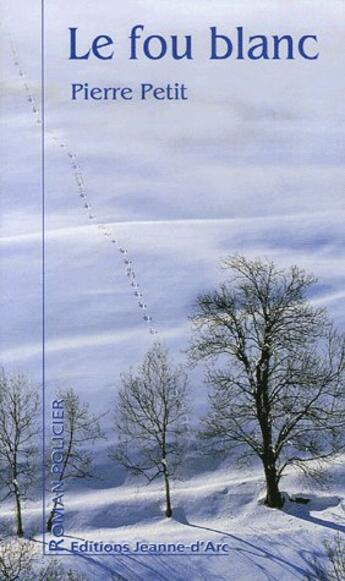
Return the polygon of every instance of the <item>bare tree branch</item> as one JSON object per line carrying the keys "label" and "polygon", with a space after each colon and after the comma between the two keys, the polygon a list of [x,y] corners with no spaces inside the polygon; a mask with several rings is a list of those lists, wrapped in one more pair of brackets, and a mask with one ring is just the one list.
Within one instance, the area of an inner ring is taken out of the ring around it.
{"label": "bare tree branch", "polygon": [[22,508],[22,501],[34,480],[35,459],[38,430],[37,419],[39,401],[36,389],[32,388],[24,376],[20,375],[7,376],[3,370],[0,374],[0,482],[7,491],[6,497],[11,496],[15,497],[16,511],[17,535],[23,537]]}
{"label": "bare tree branch", "polygon": [[218,290],[200,295],[197,299],[195,312],[193,316],[194,336],[190,349],[190,358],[193,363],[204,361],[209,364],[206,377],[213,389],[210,398],[210,411],[204,422],[203,435],[221,447],[240,445],[255,452],[262,461],[267,483],[267,504],[279,507],[283,501],[277,484],[289,464],[307,471],[311,459],[327,461],[344,448],[345,406],[344,380],[345,372],[345,340],[333,327],[324,310],[313,307],[306,297],[308,292],[317,280],[294,265],[288,271],[277,268],[272,262],[263,260],[249,260],[239,255],[224,259],[224,269],[231,272],[231,279],[220,285]]}
{"label": "bare tree branch", "polygon": [[143,475],[149,483],[160,476],[164,479],[166,495],[166,515],[171,516],[172,512],[170,496],[170,479],[175,473],[182,459],[184,438],[186,429],[183,420],[186,414],[187,402],[187,376],[181,367],[173,368],[169,363],[168,354],[158,342],[146,355],[144,362],[136,372],[130,372],[122,376],[122,387],[119,393],[114,416],[116,430],[120,442],[109,450],[110,457],[120,462],[124,467],[135,475]]}

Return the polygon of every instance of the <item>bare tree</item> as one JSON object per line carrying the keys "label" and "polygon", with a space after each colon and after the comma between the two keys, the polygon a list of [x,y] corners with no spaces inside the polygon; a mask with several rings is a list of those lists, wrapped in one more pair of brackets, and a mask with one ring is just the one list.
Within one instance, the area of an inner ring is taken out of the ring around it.
{"label": "bare tree", "polygon": [[23,540],[9,538],[5,540],[2,539],[0,543],[0,578],[4,581],[34,580],[33,571],[34,563],[36,555],[36,550],[33,543]]}
{"label": "bare tree", "polygon": [[295,266],[287,270],[280,270],[271,262],[263,260],[249,260],[238,255],[224,260],[224,268],[230,270],[232,277],[215,291],[198,296],[194,317],[194,336],[190,353],[195,362],[202,360],[207,361],[207,381],[214,386],[210,396],[210,411],[204,422],[203,435],[215,442],[215,446],[224,451],[233,446],[240,446],[244,453],[254,454],[261,459],[266,479],[266,505],[280,508],[283,502],[279,487],[279,482],[286,468],[292,464],[309,473],[314,469],[316,460],[323,461],[331,458],[343,449],[345,417],[344,398],[345,340],[333,328],[324,310],[316,308],[307,300],[307,293],[316,279]]}
{"label": "bare tree", "polygon": [[[75,571],[75,565],[72,570],[72,568],[66,569],[65,565],[56,559],[51,559],[47,566],[42,564],[40,568],[36,567],[31,581],[87,581],[87,577],[79,571]],[[27,577],[22,580],[29,581]]]}
{"label": "bare tree", "polygon": [[[81,400],[78,394],[72,389],[66,389],[59,392],[57,396],[57,400],[61,400],[63,407],[64,433],[64,457],[62,465],[57,478],[57,482],[62,482],[68,479],[75,479],[90,478],[94,477],[93,470],[93,454],[88,447],[94,444],[98,440],[104,438],[100,423],[101,416],[96,416],[89,412],[89,404]],[[51,531],[57,507],[56,501],[47,522],[47,531]]]}
{"label": "bare tree", "polygon": [[38,432],[37,419],[39,404],[37,391],[30,386],[23,375],[6,376],[3,371],[0,375],[0,481],[6,492],[4,499],[14,495],[16,508],[16,524],[18,536],[23,536],[22,509],[22,498],[27,492],[34,480],[36,441]]}
{"label": "bare tree", "polygon": [[182,367],[172,367],[169,362],[167,352],[158,342],[153,347],[146,355],[143,363],[135,373],[130,372],[122,376],[122,387],[118,396],[115,415],[115,427],[119,440],[119,444],[110,450],[110,456],[118,461],[135,475],[144,475],[149,483],[159,477],[163,477],[165,488],[166,509],[165,513],[168,518],[172,515],[172,509],[170,489],[170,479],[176,474],[176,470],[182,459],[185,426],[184,421],[187,403],[187,377]]}
{"label": "bare tree", "polygon": [[[71,569],[66,569],[63,564],[55,559],[48,558],[48,563],[43,563],[42,553],[34,542],[21,539],[6,538],[0,540],[0,579],[3,581],[86,581],[86,577],[81,572],[75,572]],[[43,561],[47,561],[46,556]]]}
{"label": "bare tree", "polygon": [[318,558],[314,558],[314,562],[310,563],[311,571],[306,573],[305,578],[306,581],[318,580],[319,581],[343,581],[345,578],[345,544],[339,534],[339,532],[332,542],[327,541],[323,543],[325,547],[328,560],[326,562],[322,561]]}

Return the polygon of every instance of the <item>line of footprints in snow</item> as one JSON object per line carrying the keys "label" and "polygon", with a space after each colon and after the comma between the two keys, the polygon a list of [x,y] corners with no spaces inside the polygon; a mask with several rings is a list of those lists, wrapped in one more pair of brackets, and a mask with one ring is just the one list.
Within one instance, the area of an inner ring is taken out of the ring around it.
{"label": "line of footprints in snow", "polygon": [[[158,335],[158,330],[152,324],[152,317],[144,300],[143,294],[137,279],[132,260],[129,255],[128,249],[120,244],[120,241],[114,237],[111,228],[107,224],[97,219],[88,195],[80,165],[76,154],[69,150],[65,142],[57,137],[51,132],[49,132],[51,138],[56,144],[61,149],[65,151],[69,159],[80,200],[89,220],[97,227],[99,231],[113,246],[121,256],[125,271],[125,274],[133,293],[137,300],[137,305],[142,314],[142,318],[148,326],[151,335]],[[17,71],[22,80],[25,91],[27,101],[30,103],[32,111],[35,116],[37,125],[41,125],[41,119],[39,109],[31,92],[25,77],[25,74],[19,60],[13,40],[10,38],[11,49]]]}

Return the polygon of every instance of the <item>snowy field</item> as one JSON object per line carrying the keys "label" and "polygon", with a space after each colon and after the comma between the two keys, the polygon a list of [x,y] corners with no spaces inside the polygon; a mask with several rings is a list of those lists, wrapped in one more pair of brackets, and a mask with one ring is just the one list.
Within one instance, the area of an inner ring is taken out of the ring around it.
{"label": "snowy field", "polygon": [[[184,581],[188,579],[195,581],[209,580],[220,581],[287,581],[304,578],[307,573],[312,574],[314,559],[325,560],[324,541],[332,541],[338,532],[341,536],[345,533],[344,518],[345,503],[344,492],[344,469],[340,462],[330,470],[333,478],[326,489],[311,488],[295,474],[287,475],[282,484],[286,499],[283,509],[279,511],[265,507],[260,501],[263,495],[263,479],[259,469],[248,470],[223,466],[209,472],[204,472],[174,484],[173,489],[174,514],[170,520],[163,516],[163,492],[158,482],[148,486],[129,483],[114,487],[92,488],[67,492],[65,512],[66,534],[64,545],[67,553],[71,543],[82,543],[86,540],[96,542],[129,543],[133,549],[137,543],[179,543],[190,544],[203,541],[228,545],[228,555],[142,555],[130,554],[60,557],[66,564],[86,573],[88,579],[111,579],[112,573],[127,581]],[[24,515],[28,533],[41,526],[41,505],[37,502],[26,503]],[[287,498],[302,495],[311,501],[307,504],[297,504]],[[12,516],[9,509],[1,514],[5,520]]]}

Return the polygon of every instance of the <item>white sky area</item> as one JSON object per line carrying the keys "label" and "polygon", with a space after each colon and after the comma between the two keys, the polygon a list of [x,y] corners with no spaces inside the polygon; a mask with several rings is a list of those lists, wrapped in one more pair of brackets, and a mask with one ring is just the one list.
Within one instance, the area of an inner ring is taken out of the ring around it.
{"label": "white sky area", "polygon": [[[188,318],[197,293],[214,287],[225,275],[219,268],[219,258],[238,251],[248,256],[268,256],[284,267],[295,263],[320,277],[314,300],[327,307],[339,327],[344,327],[344,98],[345,90],[343,42],[343,1],[292,1],[130,0],[126,1],[46,0],[46,192],[46,377],[48,390],[73,385],[99,408],[111,400],[119,383],[119,373],[140,362],[153,341],[127,280],[120,254],[89,221],[82,206],[67,154],[51,137],[55,136],[77,155],[96,217],[110,225],[115,238],[129,250],[142,292],[161,336],[175,358],[180,360],[191,336]],[[24,370],[37,382],[41,380],[42,343],[40,127],[36,123],[10,49],[10,36],[16,46],[18,57],[33,96],[40,103],[40,1],[18,0],[0,3],[4,21],[1,31],[1,160],[1,329],[0,333],[1,363],[9,370]],[[319,38],[319,61],[208,61],[210,25],[231,36],[238,25],[250,34],[317,34]],[[190,91],[188,102],[71,102],[70,85],[87,82],[92,86],[138,86],[142,83],[185,83]],[[144,24],[146,34],[193,34],[194,61],[128,61],[128,33],[134,24]],[[84,42],[100,33],[115,38],[115,60],[68,62],[68,27],[79,27]],[[197,372],[193,380],[198,393],[196,407],[201,408],[206,400],[206,388],[201,388]]]}

